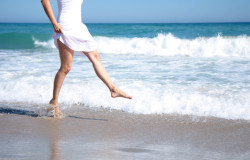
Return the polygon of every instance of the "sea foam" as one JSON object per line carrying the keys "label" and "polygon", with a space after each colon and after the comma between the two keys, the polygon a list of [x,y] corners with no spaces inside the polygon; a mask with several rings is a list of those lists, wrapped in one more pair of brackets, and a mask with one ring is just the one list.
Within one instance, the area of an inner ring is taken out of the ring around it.
{"label": "sea foam", "polygon": [[[70,82],[65,82],[61,91],[59,99],[62,111],[65,109],[70,110],[72,105],[82,105],[82,107],[95,108],[107,108],[125,111],[130,113],[143,114],[175,114],[184,115],[207,116],[211,116],[228,119],[239,119],[250,120],[250,112],[249,108],[250,102],[249,98],[250,92],[248,91],[244,91],[235,93],[233,88],[232,91],[227,91],[227,87],[217,87],[213,85],[208,86],[190,85],[186,87],[177,87],[171,84],[163,85],[158,84],[153,85],[150,83],[136,81],[131,83],[125,82],[119,82],[119,88],[127,92],[133,96],[132,100],[123,99],[123,98],[112,99],[108,90],[101,82],[96,80],[88,81],[73,80]],[[34,78],[30,77],[22,78],[22,80],[13,80],[10,82],[5,82],[0,84],[0,102],[11,103],[20,103],[28,105],[47,105],[52,95],[52,87],[53,77],[45,77],[41,76],[40,78]]]}
{"label": "sea foam", "polygon": [[46,41],[40,41],[36,38],[33,36],[32,35],[32,39],[35,47],[39,47],[50,48],[56,48],[56,46],[54,44],[54,40],[50,39],[52,40]]}

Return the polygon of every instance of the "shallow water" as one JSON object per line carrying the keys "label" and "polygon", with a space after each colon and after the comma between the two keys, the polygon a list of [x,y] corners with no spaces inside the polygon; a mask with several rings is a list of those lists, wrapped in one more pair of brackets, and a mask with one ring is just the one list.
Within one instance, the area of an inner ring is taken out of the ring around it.
{"label": "shallow water", "polygon": [[[73,112],[72,105],[77,105],[81,108],[107,108],[121,110],[126,112],[142,114],[158,114],[206,116],[211,116],[220,118],[250,120],[250,114],[250,67],[250,40],[249,23],[227,23],[225,24],[86,24],[97,42],[102,61],[112,79],[119,88],[133,95],[133,100],[117,99],[111,99],[108,89],[104,85],[96,76],[90,63],[81,53],[76,53],[71,71],[68,75],[62,88],[59,99],[62,111]],[[38,110],[46,106],[52,95],[53,79],[60,65],[58,54],[51,37],[52,31],[51,25],[47,24],[0,24],[0,103],[11,107],[20,104],[23,109]]]}

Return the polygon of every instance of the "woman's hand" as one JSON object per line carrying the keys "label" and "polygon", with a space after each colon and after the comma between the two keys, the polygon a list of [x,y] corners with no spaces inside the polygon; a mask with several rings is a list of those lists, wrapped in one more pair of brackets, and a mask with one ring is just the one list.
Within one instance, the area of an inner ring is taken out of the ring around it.
{"label": "woman's hand", "polygon": [[54,25],[53,23],[54,31],[57,33],[63,33],[62,30],[61,26],[59,25],[61,24],[56,23]]}

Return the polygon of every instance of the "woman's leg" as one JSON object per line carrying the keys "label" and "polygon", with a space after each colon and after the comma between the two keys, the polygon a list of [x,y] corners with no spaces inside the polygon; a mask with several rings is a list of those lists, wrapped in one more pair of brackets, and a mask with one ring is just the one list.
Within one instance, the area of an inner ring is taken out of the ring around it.
{"label": "woman's leg", "polygon": [[65,78],[67,74],[70,70],[72,65],[74,51],[69,48],[61,42],[58,40],[57,40],[59,51],[60,58],[61,64],[60,68],[57,73],[54,80],[53,96],[50,102],[50,104],[54,105],[55,109],[55,113],[60,113],[58,103],[58,98],[61,87]]}
{"label": "woman's leg", "polygon": [[97,75],[106,85],[109,89],[111,93],[111,97],[115,98],[118,97],[122,97],[130,99],[132,99],[132,96],[130,96],[124,92],[118,89],[112,81],[109,76],[101,62],[100,59],[99,53],[96,51],[92,51],[94,52],[83,52],[88,58],[91,62]]}

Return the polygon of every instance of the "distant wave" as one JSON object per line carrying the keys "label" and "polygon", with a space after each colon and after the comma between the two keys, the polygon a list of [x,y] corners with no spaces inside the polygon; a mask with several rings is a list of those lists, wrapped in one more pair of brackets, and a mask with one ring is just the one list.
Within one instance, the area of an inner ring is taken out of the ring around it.
{"label": "distant wave", "polygon": [[[109,37],[104,37],[98,36],[94,37],[97,42],[99,52],[106,54],[129,54],[148,55],[171,56],[180,56],[203,57],[250,57],[250,36],[224,37],[220,35],[213,37],[201,37],[193,39],[182,39],[175,37],[170,33],[168,34],[159,34],[153,38],[137,38]],[[55,48],[52,39],[46,42],[40,41],[34,37],[33,42],[36,47]]]}
{"label": "distant wave", "polygon": [[[141,38],[137,37],[130,38],[124,37],[113,37],[95,36],[94,38],[98,45],[98,49],[100,53],[107,54],[125,54],[148,55],[171,56],[179,56],[202,57],[250,57],[250,37],[245,35],[239,36],[233,36],[229,37],[219,35],[214,37],[201,37],[190,39],[179,38],[170,33],[168,34],[163,34],[159,33],[156,37],[151,38],[145,37]],[[57,47],[55,47],[52,39],[44,41],[44,37],[50,37],[50,35],[39,35],[16,33],[7,33],[0,35],[0,49],[16,50],[21,49],[53,49]]]}
{"label": "distant wave", "polygon": [[46,41],[40,41],[36,38],[33,36],[32,35],[32,39],[35,47],[39,47],[50,48],[56,48],[54,44],[54,40],[50,39],[52,40]]}

